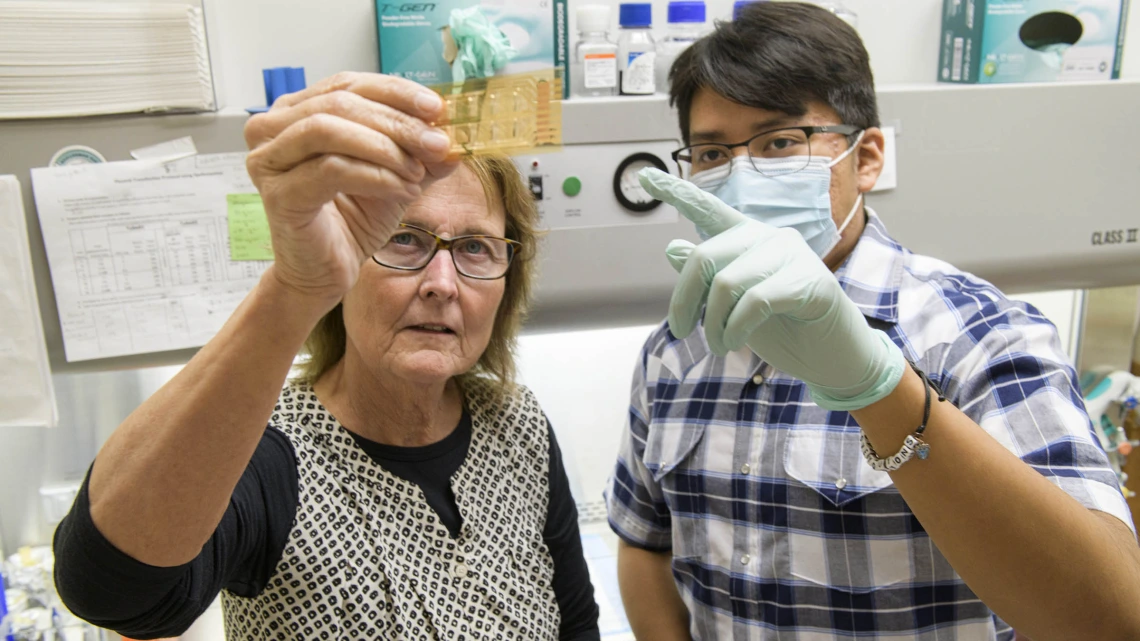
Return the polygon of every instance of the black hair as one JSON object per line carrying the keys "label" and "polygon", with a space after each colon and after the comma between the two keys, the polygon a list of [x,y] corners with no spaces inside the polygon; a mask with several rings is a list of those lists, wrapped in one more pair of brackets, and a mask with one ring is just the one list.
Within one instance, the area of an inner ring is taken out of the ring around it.
{"label": "black hair", "polygon": [[690,109],[696,93],[703,87],[742,105],[802,117],[807,111],[809,102],[818,101],[833,108],[845,124],[866,128],[879,126],[879,116],[869,56],[857,32],[845,22],[830,12],[817,6],[798,2],[751,2],[733,22],[718,22],[716,29],[681,53],[670,69],[670,104],[678,108],[682,136],[689,145]]}

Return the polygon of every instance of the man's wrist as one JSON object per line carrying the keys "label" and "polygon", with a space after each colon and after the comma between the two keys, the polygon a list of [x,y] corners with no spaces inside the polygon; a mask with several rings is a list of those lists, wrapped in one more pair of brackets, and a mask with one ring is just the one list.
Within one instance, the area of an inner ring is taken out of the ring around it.
{"label": "man's wrist", "polygon": [[876,452],[883,456],[893,455],[901,449],[907,437],[914,434],[916,428],[923,420],[926,384],[915,371],[907,366],[898,384],[888,396],[871,405],[851,412]]}
{"label": "man's wrist", "polygon": [[807,383],[813,400],[819,406],[832,411],[857,411],[879,402],[891,395],[898,386],[908,368],[907,362],[900,349],[890,339],[884,331],[869,330],[872,334],[872,340],[876,341],[870,360],[868,382],[864,382],[847,389],[831,389]]}

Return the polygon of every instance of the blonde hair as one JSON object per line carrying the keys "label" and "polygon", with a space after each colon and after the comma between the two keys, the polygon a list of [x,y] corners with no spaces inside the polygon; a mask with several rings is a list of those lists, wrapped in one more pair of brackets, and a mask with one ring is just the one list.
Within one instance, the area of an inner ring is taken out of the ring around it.
{"label": "blonde hair", "polygon": [[[516,368],[514,356],[518,335],[527,313],[537,272],[536,245],[540,234],[537,229],[538,215],[533,197],[512,161],[503,154],[465,157],[462,164],[477,177],[483,189],[489,209],[494,210],[496,205],[501,203],[505,213],[505,237],[520,242],[505,278],[504,293],[497,311],[489,343],[472,369],[458,376],[460,385],[473,377],[489,378],[497,394],[508,394],[515,387]],[[342,305],[338,305],[319,321],[305,342],[303,351],[309,357],[297,366],[297,381],[314,384],[345,355],[347,337],[343,318]]]}

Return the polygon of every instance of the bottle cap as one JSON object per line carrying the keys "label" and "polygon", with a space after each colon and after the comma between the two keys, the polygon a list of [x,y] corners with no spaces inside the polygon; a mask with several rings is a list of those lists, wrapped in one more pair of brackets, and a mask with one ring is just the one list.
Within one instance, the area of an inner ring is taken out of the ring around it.
{"label": "bottle cap", "polygon": [[606,5],[593,4],[580,6],[577,10],[577,21],[579,32],[603,32],[608,31],[610,23],[610,6]]}
{"label": "bottle cap", "polygon": [[624,3],[620,5],[619,18],[620,25],[623,27],[648,27],[652,25],[652,3]]}
{"label": "bottle cap", "polygon": [[706,7],[705,2],[698,0],[674,0],[668,4],[668,23],[704,23],[706,20]]}

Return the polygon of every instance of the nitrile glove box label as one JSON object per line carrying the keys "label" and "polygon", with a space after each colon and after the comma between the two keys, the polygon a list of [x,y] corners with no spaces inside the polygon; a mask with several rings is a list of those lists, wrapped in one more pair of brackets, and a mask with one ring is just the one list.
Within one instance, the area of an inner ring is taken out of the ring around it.
{"label": "nitrile glove box label", "polygon": [[953,83],[981,83],[1052,82],[1106,80],[1119,78],[1129,0],[943,0],[942,37],[938,81]]}
{"label": "nitrile glove box label", "polygon": [[[497,75],[520,73],[561,66],[565,73],[569,47],[568,36],[567,0],[487,0],[477,3],[466,0],[445,0],[405,3],[377,0],[376,7],[381,72],[406,78],[428,85],[453,82],[446,44],[451,11],[478,5],[488,20],[506,35],[517,54]],[[564,87],[568,89],[570,82],[564,82]]]}

